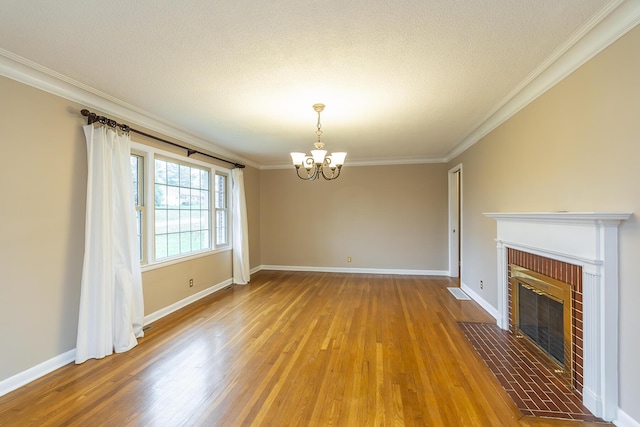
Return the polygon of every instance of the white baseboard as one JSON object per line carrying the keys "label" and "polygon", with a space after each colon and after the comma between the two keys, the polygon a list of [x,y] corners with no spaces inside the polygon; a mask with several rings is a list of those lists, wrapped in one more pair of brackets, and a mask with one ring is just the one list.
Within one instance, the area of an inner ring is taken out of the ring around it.
{"label": "white baseboard", "polygon": [[486,311],[493,317],[497,320],[499,315],[498,310],[491,305],[479,295],[468,286],[462,282],[460,286],[463,291],[468,295]]}
{"label": "white baseboard", "polygon": [[622,409],[618,408],[617,410],[616,419],[612,422],[618,427],[640,427],[640,423],[624,412]]}
{"label": "white baseboard", "polygon": [[384,274],[407,275],[440,276],[448,276],[448,270],[420,270],[398,269],[357,268],[331,267],[303,266],[266,265],[261,265],[259,269],[264,270],[291,271],[320,272],[347,273],[372,274]]}
{"label": "white baseboard", "polygon": [[168,306],[148,315],[144,317],[144,325],[147,325],[180,309],[219,290],[230,286],[233,282],[231,278],[212,286]]}
{"label": "white baseboard", "polygon": [[19,388],[74,361],[75,357],[75,348],[64,353],[54,357],[31,368],[19,373],[0,382],[0,397]]}

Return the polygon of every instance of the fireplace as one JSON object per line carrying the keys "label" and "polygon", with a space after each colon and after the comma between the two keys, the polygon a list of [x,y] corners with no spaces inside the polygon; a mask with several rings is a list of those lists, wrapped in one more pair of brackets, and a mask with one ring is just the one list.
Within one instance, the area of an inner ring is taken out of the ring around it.
{"label": "fireplace", "polygon": [[534,352],[554,367],[556,372],[571,386],[581,393],[581,381],[575,381],[574,374],[574,319],[572,307],[572,286],[568,284],[518,265],[510,264],[510,293],[512,297],[510,315],[512,330],[516,337],[524,340]]}
{"label": "fireplace", "polygon": [[[513,328],[512,310],[514,298],[509,280],[509,264],[520,265],[572,286],[571,304],[573,308],[572,323],[573,345],[572,360],[564,362],[573,368],[573,378],[583,377],[583,385],[575,384],[577,389],[582,388],[583,404],[596,416],[608,421],[615,419],[618,402],[618,225],[632,215],[627,212],[536,212],[530,213],[488,213],[484,215],[497,220],[497,234],[496,238],[498,305],[496,314],[498,326],[505,330]],[[512,252],[520,253],[527,257],[533,257],[529,265],[511,261],[509,257]]]}

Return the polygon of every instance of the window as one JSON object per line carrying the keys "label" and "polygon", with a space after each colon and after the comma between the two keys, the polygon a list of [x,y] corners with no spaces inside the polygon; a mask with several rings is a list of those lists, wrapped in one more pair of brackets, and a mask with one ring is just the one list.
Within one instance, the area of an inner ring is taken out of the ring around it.
{"label": "window", "polygon": [[228,245],[228,219],[227,196],[227,176],[225,175],[216,173],[215,178],[215,207],[216,229],[216,245]]}
{"label": "window", "polygon": [[134,201],[136,212],[136,233],[139,251],[139,258],[141,262],[144,260],[144,255],[142,235],[143,225],[143,212],[144,202],[143,198],[144,192],[144,160],[143,156],[135,154],[131,154],[131,162],[133,181]]}
{"label": "window", "polygon": [[[136,151],[131,157],[137,224],[137,236],[140,248],[140,259],[143,264],[152,264],[224,247],[229,245],[228,230],[228,175],[221,169],[196,160],[185,161],[173,158],[171,154],[144,147],[145,152],[140,154],[135,143]],[[149,202],[145,203],[145,189]]]}
{"label": "window", "polygon": [[164,159],[155,159],[155,192],[154,196],[155,216],[155,259],[159,260],[200,251],[210,247],[209,240],[210,233],[209,220],[210,216],[209,199],[209,171],[198,167],[187,165]]}

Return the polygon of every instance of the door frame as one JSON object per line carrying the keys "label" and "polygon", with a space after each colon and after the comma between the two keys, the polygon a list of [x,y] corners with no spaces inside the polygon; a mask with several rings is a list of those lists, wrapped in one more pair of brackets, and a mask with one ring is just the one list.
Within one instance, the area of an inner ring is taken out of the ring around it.
{"label": "door frame", "polygon": [[[462,266],[462,207],[463,199],[462,194],[463,184],[462,164],[458,164],[448,171],[448,228],[447,232],[448,238],[448,255],[449,277],[457,277],[461,276]],[[457,180],[456,173],[459,173]]]}

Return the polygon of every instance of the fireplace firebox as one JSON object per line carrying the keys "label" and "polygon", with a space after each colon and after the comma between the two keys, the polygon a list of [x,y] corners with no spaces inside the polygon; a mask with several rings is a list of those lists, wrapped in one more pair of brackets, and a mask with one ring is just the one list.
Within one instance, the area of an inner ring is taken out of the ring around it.
{"label": "fireplace firebox", "polygon": [[571,285],[513,264],[510,267],[511,275],[511,293],[513,297],[512,306],[513,331],[517,337],[523,339],[539,354],[553,365],[555,370],[573,387],[573,357],[572,353],[573,345],[572,322]]}

